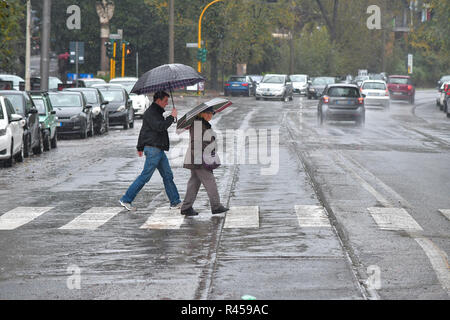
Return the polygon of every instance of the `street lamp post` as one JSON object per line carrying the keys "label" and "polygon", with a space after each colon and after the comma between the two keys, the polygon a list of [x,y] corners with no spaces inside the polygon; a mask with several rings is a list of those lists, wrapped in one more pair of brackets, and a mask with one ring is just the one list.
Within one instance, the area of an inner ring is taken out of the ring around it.
{"label": "street lamp post", "polygon": [[[206,6],[203,10],[199,18],[198,29],[198,49],[201,49],[201,31],[202,19],[205,12],[211,5],[222,0],[215,0],[206,5]],[[198,61],[198,72],[201,73],[202,67],[202,62],[200,61]]]}

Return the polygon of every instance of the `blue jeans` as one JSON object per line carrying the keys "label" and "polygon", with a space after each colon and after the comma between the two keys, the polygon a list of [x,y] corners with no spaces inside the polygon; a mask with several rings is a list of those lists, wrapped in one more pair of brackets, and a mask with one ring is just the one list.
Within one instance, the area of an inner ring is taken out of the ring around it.
{"label": "blue jeans", "polygon": [[140,175],[129,188],[124,196],[120,200],[126,203],[132,203],[132,202],[143,187],[151,178],[156,168],[163,179],[165,190],[172,207],[180,203],[181,202],[177,188],[173,180],[173,174],[167,157],[164,151],[153,147],[145,147],[144,152],[146,159],[143,171]]}

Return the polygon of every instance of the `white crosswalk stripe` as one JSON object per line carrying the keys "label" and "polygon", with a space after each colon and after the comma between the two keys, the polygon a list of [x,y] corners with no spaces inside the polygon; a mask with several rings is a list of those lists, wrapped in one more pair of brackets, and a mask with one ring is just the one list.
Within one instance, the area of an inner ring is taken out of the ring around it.
{"label": "white crosswalk stripe", "polygon": [[95,230],[103,225],[123,210],[123,208],[113,207],[94,207],[85,212],[67,224],[58,229],[65,230]]}
{"label": "white crosswalk stripe", "polygon": [[144,224],[139,229],[162,229],[175,230],[180,228],[184,220],[184,216],[180,214],[180,210],[167,208],[157,208],[154,214],[152,214]]}
{"label": "white crosswalk stripe", "polygon": [[448,219],[450,220],[450,209],[440,209],[439,211]]}
{"label": "white crosswalk stripe", "polygon": [[259,228],[259,206],[248,206],[246,207],[231,207],[229,211],[226,213],[225,220],[224,229],[236,228]]}
{"label": "white crosswalk stripe", "polygon": [[296,205],[295,208],[296,213],[300,227],[307,228],[317,227],[322,228],[331,227],[331,225],[324,208],[320,206],[308,205]]}
{"label": "white crosswalk stripe", "polygon": [[368,208],[368,210],[381,230],[402,231],[424,231],[421,227],[409,214],[405,209],[401,208]]}
{"label": "white crosswalk stripe", "polygon": [[13,230],[28,223],[32,221],[43,214],[53,209],[53,207],[18,207],[6,213],[0,217],[0,230]]}

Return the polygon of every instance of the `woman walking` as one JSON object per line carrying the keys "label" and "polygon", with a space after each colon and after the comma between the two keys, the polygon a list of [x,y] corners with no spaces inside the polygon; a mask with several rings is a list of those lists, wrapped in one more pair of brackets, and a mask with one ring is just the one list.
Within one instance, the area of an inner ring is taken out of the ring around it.
{"label": "woman walking", "polygon": [[197,216],[199,213],[194,210],[193,205],[195,201],[201,184],[205,187],[209,198],[212,214],[218,214],[226,212],[230,210],[221,204],[216,182],[213,172],[214,169],[221,165],[216,155],[216,145],[213,131],[212,131],[210,122],[214,114],[213,108],[209,108],[199,114],[192,125],[189,130],[190,136],[190,145],[187,151],[183,167],[191,171],[191,176],[188,182],[186,194],[184,201],[181,208],[181,214],[187,216]]}

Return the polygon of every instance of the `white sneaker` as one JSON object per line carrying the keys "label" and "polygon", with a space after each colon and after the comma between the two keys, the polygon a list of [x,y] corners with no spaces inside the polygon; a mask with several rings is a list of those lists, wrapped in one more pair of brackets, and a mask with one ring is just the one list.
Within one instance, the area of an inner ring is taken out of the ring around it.
{"label": "white sneaker", "polygon": [[136,211],[136,207],[134,207],[129,203],[122,202],[120,199],[119,202],[123,207],[129,211]]}
{"label": "white sneaker", "polygon": [[178,203],[178,204],[174,206],[170,206],[170,209],[175,209],[180,210],[182,206],[182,202]]}

